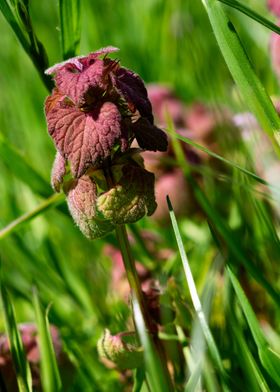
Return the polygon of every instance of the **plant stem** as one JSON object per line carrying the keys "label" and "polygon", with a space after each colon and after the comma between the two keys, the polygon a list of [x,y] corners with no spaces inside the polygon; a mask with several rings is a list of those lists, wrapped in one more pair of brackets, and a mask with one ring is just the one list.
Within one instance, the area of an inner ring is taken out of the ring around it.
{"label": "plant stem", "polygon": [[166,390],[172,391],[173,389],[171,378],[167,367],[164,349],[157,335],[157,329],[155,324],[151,318],[148,311],[141,287],[134,260],[129,243],[126,229],[124,225],[118,225],[116,228],[116,233],[122,255],[124,264],[126,271],[132,294],[132,298],[134,303],[136,301],[139,305],[145,326],[146,329],[153,342],[154,350],[156,353],[160,364],[162,369],[162,373],[165,377],[166,386]]}
{"label": "plant stem", "polygon": [[155,328],[153,326],[154,323],[150,320],[150,317],[148,313],[144,297],[142,292],[140,283],[138,275],[136,270],[135,263],[134,259],[132,255],[126,229],[124,225],[118,225],[116,228],[116,233],[123,259],[124,264],[126,271],[132,294],[132,295],[138,302],[140,306],[141,312],[143,316],[147,330],[153,333],[155,332]]}

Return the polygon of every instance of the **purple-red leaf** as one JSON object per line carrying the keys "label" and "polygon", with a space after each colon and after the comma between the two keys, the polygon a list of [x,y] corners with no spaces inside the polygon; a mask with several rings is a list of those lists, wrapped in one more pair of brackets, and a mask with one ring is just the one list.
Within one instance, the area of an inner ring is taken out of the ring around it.
{"label": "purple-red leaf", "polygon": [[90,60],[95,59],[104,54],[105,55],[115,52],[120,50],[118,48],[111,46],[107,46],[109,47],[102,48],[94,52],[93,52],[86,56],[78,56],[68,59],[67,60],[60,63],[58,63],[49,68],[45,71],[45,74],[49,75],[53,74],[57,72],[62,68],[69,65],[74,65],[78,70],[82,71],[85,65],[87,65]]}
{"label": "purple-red leaf", "polygon": [[80,110],[70,101],[57,92],[53,92],[55,93],[46,100],[46,113],[49,132],[53,139],[57,148],[65,159],[70,161],[72,174],[76,177],[81,177],[89,167],[96,165],[111,154],[112,149],[115,143],[121,136],[121,116],[117,107],[111,102],[102,102],[95,106],[91,112],[86,113]]}
{"label": "purple-red leaf", "polygon": [[134,105],[136,109],[140,112],[141,116],[146,117],[153,124],[153,120],[152,109],[151,104],[148,98],[147,91],[143,82],[141,78],[136,74],[130,70],[122,67],[115,71],[116,76],[115,81],[117,89],[120,91],[129,105]]}
{"label": "purple-red leaf", "polygon": [[55,159],[53,164],[51,176],[51,184],[53,188],[56,192],[60,192],[61,186],[63,182],[63,177],[65,176],[66,172],[66,161],[64,157],[57,151]]}
{"label": "purple-red leaf", "polygon": [[149,121],[145,118],[140,118],[137,122],[133,123],[133,130],[135,134],[136,139],[140,147],[147,150],[154,151],[166,151],[168,146],[168,142],[166,134],[160,129],[153,125],[151,125]]}

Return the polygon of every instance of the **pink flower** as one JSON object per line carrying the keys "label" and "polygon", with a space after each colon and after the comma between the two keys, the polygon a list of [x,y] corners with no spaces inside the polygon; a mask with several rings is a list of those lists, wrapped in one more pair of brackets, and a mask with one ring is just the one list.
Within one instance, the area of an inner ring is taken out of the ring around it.
{"label": "pink flower", "polygon": [[[32,386],[37,390],[41,390],[40,371],[40,349],[38,343],[38,333],[36,325],[32,323],[27,323],[23,324],[20,324],[18,328],[20,333],[27,360],[30,366],[32,377]],[[15,371],[12,359],[9,342],[6,334],[0,334],[0,373],[7,390],[8,391],[18,391]],[[51,325],[50,330],[55,353],[62,376],[64,377],[64,373],[67,373],[67,377],[69,378],[68,370],[73,372],[73,367],[64,353],[62,349],[62,343],[59,334],[59,332],[55,326]]]}
{"label": "pink flower", "polygon": [[274,13],[276,16],[280,17],[280,4],[279,0],[267,0],[267,5],[270,11]]}
{"label": "pink flower", "polygon": [[271,35],[270,44],[270,50],[271,56],[272,66],[278,78],[280,79],[280,35],[276,33],[272,33]]}

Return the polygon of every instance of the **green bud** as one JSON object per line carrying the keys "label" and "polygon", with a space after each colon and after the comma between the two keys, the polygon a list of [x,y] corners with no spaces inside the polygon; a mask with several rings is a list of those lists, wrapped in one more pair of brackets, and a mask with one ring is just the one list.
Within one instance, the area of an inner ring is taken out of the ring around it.
{"label": "green bud", "polygon": [[135,332],[126,332],[120,333],[116,335],[111,335],[110,331],[106,329],[103,335],[99,340],[97,346],[98,352],[101,358],[105,358],[111,361],[120,369],[131,369],[136,368],[142,365],[143,361],[143,348],[140,346]]}
{"label": "green bud", "polygon": [[97,198],[97,209],[103,216],[113,224],[119,224],[132,223],[137,221],[146,215],[150,215],[155,211],[157,204],[156,206],[154,191],[154,175],[143,168],[139,166],[126,164],[122,168],[122,175],[116,185],[109,190]]}

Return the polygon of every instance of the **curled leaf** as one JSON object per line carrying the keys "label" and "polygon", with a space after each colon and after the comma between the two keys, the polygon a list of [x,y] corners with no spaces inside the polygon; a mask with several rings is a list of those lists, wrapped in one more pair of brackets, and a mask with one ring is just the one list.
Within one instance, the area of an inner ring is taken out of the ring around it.
{"label": "curled leaf", "polygon": [[115,186],[97,198],[97,208],[103,215],[105,219],[109,220],[114,224],[122,224],[135,222],[146,215],[150,215],[155,211],[157,204],[156,206],[154,191],[154,175],[139,166],[125,165],[122,169],[123,175]]}

